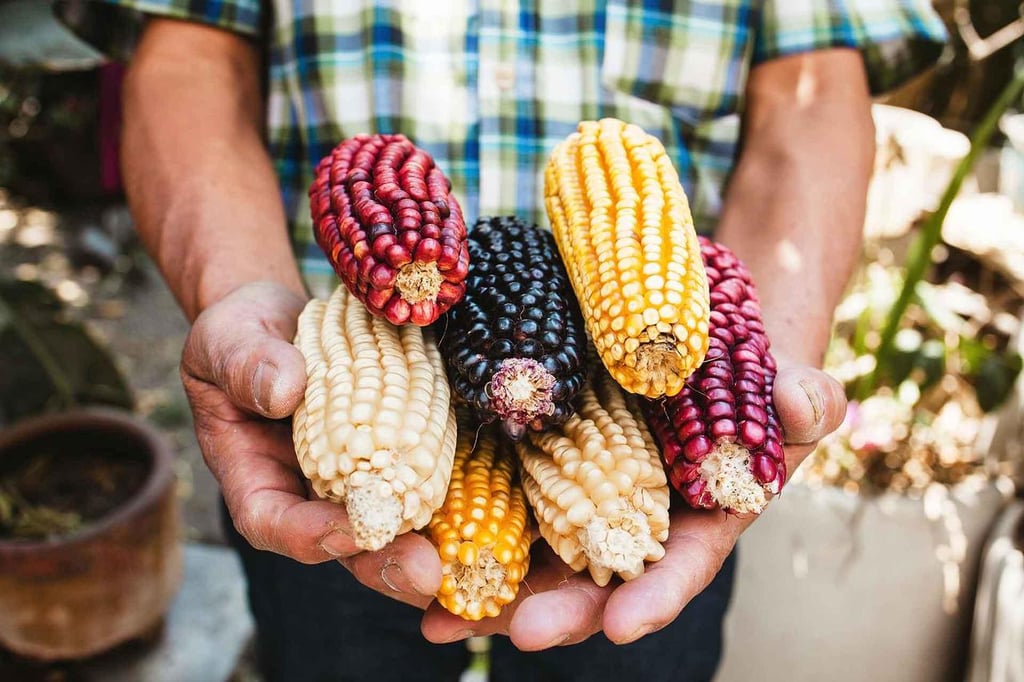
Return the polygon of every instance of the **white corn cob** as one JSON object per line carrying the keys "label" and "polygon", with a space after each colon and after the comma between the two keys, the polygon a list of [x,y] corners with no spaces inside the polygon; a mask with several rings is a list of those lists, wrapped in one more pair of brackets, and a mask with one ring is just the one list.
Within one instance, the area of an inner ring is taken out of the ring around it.
{"label": "white corn cob", "polygon": [[456,441],[456,422],[443,363],[429,330],[413,325],[398,327],[372,314],[341,285],[327,301],[311,300],[299,318],[295,343],[306,359],[307,385],[304,398],[293,418],[293,439],[300,467],[318,496],[345,504],[358,546],[378,551],[397,535],[429,524],[433,512],[443,503],[452,470]]}
{"label": "white corn cob", "polygon": [[669,490],[657,447],[640,414],[632,396],[628,398],[603,368],[593,367],[592,378],[580,393],[580,409],[563,425],[544,433],[532,433],[517,446],[522,466],[523,484],[541,533],[560,558],[574,570],[588,569],[596,584],[606,585],[614,573],[627,580],[643,574],[645,561],[658,561],[666,552],[660,542],[667,540],[669,527]]}

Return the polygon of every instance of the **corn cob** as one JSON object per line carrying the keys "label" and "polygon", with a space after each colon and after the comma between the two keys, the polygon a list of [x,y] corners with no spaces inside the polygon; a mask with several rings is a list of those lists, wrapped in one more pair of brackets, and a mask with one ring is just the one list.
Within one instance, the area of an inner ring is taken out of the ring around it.
{"label": "corn cob", "polygon": [[660,142],[636,126],[613,119],[581,122],[577,130],[553,150],[545,172],[545,201],[553,231],[598,354],[616,381],[628,391],[652,398],[679,393],[686,378],[701,364],[708,347],[708,287],[687,200],[675,169]]}
{"label": "corn cob", "polygon": [[469,256],[466,244],[466,229],[459,204],[449,192],[450,183],[429,155],[401,135],[360,135],[343,141],[316,167],[316,177],[309,190],[310,206],[317,242],[348,289],[373,312],[399,325],[409,322],[422,326],[432,323],[464,295]]}
{"label": "corn cob", "polygon": [[556,430],[531,434],[517,445],[524,487],[542,536],[565,563],[578,572],[586,566],[596,584],[606,586],[614,573],[627,580],[643,574],[645,561],[658,561],[663,555],[669,528],[669,489],[654,441],[639,414],[634,398],[625,394],[605,371],[594,367],[591,379],[580,393],[580,410]]}
{"label": "corn cob", "polygon": [[317,496],[345,504],[357,545],[366,549],[379,550],[398,534],[425,526],[443,501],[451,474],[456,438],[456,424],[443,364],[430,332],[414,326],[396,327],[383,319],[371,316],[365,307],[353,298],[343,285],[338,287],[328,301],[311,300],[300,316],[295,343],[306,359],[307,383],[304,398],[293,417],[293,440],[299,463]]}
{"label": "corn cob", "polygon": [[701,248],[711,287],[711,340],[707,359],[679,395],[659,401],[649,401],[644,407],[648,421],[661,444],[671,483],[692,507],[710,509],[719,507],[737,513],[761,513],[771,496],[780,491],[787,477],[780,426],[772,397],[776,367],[762,322],[756,289],[746,268],[730,250],[701,237]]}
{"label": "corn cob", "polygon": [[518,441],[528,429],[541,430],[547,425],[563,423],[572,412],[571,402],[584,382],[585,334],[577,303],[550,233],[512,218],[483,218],[476,223],[469,236],[471,262],[467,294],[439,323],[441,334],[440,348],[448,366],[451,383],[456,393],[472,406],[477,419],[487,424],[498,419],[506,435]]}
{"label": "corn cob", "polygon": [[442,563],[443,580],[436,599],[449,611],[468,620],[497,616],[504,605],[514,600],[529,565],[530,534],[527,504],[516,470],[515,454],[510,444],[490,425],[478,429],[463,412],[459,417],[458,437],[452,478],[443,506],[435,512],[429,526],[430,538],[438,548]]}

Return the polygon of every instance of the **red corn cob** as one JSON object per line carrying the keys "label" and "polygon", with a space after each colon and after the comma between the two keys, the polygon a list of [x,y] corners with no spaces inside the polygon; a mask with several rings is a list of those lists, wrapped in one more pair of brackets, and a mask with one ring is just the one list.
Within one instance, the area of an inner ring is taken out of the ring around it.
{"label": "red corn cob", "polygon": [[308,194],[316,239],[342,281],[371,312],[399,325],[410,322],[420,326],[429,325],[464,296],[469,260],[466,228],[459,204],[450,193],[450,183],[428,154],[402,135],[360,135],[343,141],[319,163]]}
{"label": "red corn cob", "polygon": [[662,448],[671,483],[693,508],[719,508],[738,513],[761,513],[771,496],[780,492],[786,478],[781,429],[772,398],[776,367],[762,322],[756,289],[745,266],[728,248],[701,237],[700,242],[710,288],[710,346],[705,360],[678,395],[658,401],[645,401],[645,415]]}

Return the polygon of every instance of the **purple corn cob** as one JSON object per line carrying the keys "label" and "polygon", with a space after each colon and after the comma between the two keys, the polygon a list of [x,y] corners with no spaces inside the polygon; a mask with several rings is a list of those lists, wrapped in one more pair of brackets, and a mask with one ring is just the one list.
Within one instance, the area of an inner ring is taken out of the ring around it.
{"label": "purple corn cob", "polygon": [[645,402],[645,416],[660,443],[671,483],[693,508],[711,509],[718,508],[737,513],[761,513],[771,496],[780,491],[786,479],[781,427],[772,400],[776,367],[762,322],[756,289],[745,266],[730,250],[703,237],[699,238],[710,289],[710,343],[706,359],[676,396]]}

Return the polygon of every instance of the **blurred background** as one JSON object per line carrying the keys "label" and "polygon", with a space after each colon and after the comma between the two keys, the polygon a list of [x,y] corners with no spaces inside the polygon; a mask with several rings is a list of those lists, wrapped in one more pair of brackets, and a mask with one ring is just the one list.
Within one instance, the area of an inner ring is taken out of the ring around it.
{"label": "blurred background", "polygon": [[[1024,680],[1024,507],[1020,501],[1022,453],[1021,322],[1024,305],[1024,127],[1022,6],[1009,0],[935,0],[952,36],[939,66],[875,104],[878,147],[861,266],[839,311],[827,366],[846,386],[852,403],[846,422],[812,457],[741,543],[741,566],[720,681],[770,680]],[[137,241],[122,193],[117,147],[122,66],[105,62],[52,18],[47,2],[0,0],[0,454],[0,680],[255,680],[241,575],[218,526],[216,487],[200,456],[176,368],[188,325]],[[71,438],[96,443],[92,456],[70,465],[52,463],[62,443],[50,443],[35,455],[23,448],[24,426],[98,404],[130,419],[125,425],[61,426]],[[99,587],[82,586],[83,565],[110,586],[112,575],[144,576],[149,601],[115,605],[88,623],[71,623],[64,605]],[[65,565],[39,547],[132,506],[142,477],[167,466],[167,490],[150,492],[152,515],[120,518],[123,524],[61,553],[78,561]],[[33,602],[50,605],[37,623],[18,616],[20,585],[77,572],[78,577]],[[99,456],[134,438],[153,451],[146,436],[156,433],[171,456],[145,455],[137,472]],[[63,632],[50,642],[39,632]],[[125,556],[148,557],[135,566]],[[128,536],[145,526],[145,538]]]}

